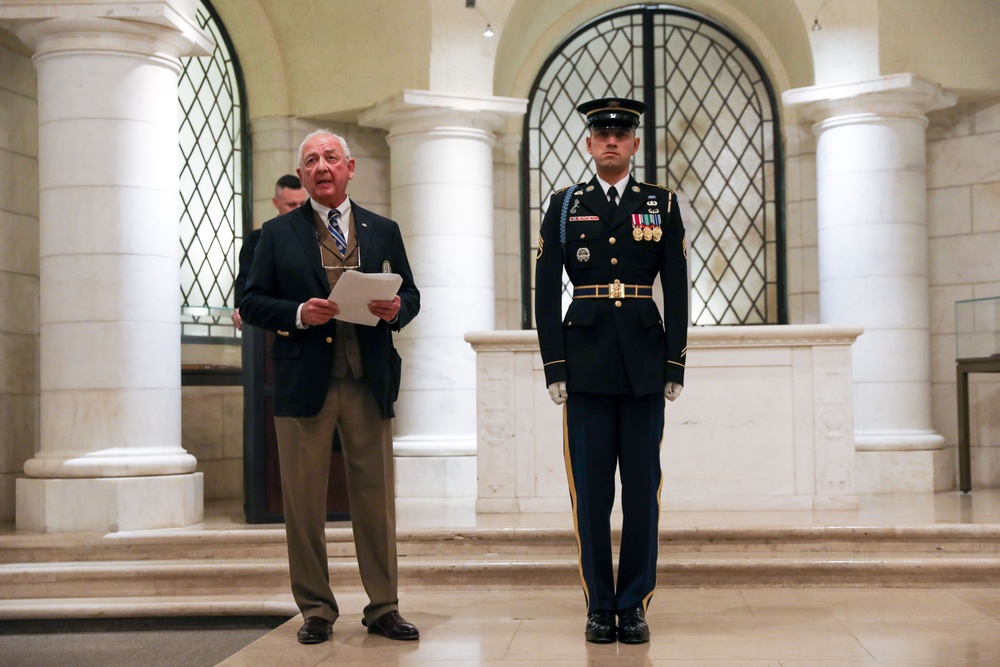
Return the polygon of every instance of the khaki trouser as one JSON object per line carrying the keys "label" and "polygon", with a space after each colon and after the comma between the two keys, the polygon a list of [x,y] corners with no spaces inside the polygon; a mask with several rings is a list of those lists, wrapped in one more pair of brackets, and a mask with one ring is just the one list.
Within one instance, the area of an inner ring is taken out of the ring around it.
{"label": "khaki trouser", "polygon": [[391,419],[382,419],[366,381],[349,378],[332,380],[323,408],[317,416],[305,418],[275,417],[278,446],[292,594],[304,618],[316,616],[335,622],[340,611],[330,586],[325,533],[327,487],[334,430],[339,427],[344,454],[353,533],[362,582],[370,600],[364,611],[364,619],[369,624],[388,611],[398,610],[394,482]]}

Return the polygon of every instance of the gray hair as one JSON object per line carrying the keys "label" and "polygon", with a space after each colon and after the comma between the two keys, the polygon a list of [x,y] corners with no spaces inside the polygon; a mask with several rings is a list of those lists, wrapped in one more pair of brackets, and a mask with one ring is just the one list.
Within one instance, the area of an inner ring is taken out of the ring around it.
{"label": "gray hair", "polygon": [[306,135],[299,147],[298,153],[299,159],[299,165],[302,165],[303,153],[303,149],[306,143],[311,139],[317,136],[324,135],[330,136],[338,140],[342,148],[345,160],[351,158],[350,150],[346,141],[343,137],[334,133],[328,129],[318,129]]}

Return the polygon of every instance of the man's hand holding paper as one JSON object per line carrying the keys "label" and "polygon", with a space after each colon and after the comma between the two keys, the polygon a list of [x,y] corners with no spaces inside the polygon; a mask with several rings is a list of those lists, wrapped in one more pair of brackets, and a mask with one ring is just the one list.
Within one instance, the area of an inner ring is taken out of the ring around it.
{"label": "man's hand holding paper", "polygon": [[401,301],[396,292],[402,283],[401,275],[391,273],[364,273],[357,271],[346,271],[338,280],[328,299],[339,309],[335,319],[370,326],[376,325],[379,320],[392,321],[399,312]]}

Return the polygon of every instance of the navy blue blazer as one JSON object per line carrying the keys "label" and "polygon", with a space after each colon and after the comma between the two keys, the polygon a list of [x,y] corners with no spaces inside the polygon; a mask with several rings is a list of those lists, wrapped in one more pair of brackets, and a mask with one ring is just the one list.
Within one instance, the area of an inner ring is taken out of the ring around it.
{"label": "navy blue blazer", "polygon": [[[299,330],[295,323],[298,306],[311,298],[327,298],[331,290],[322,262],[316,235],[315,214],[309,200],[302,207],[266,222],[257,245],[240,309],[241,315],[249,324],[277,332],[272,352],[274,365],[274,415],[284,417],[307,417],[316,415],[324,403],[332,373],[336,320]],[[403,277],[400,289],[401,307],[396,320],[391,325],[381,320],[374,326],[355,325],[366,379],[384,419],[394,417],[393,404],[398,396],[402,361],[393,345],[392,334],[407,325],[419,312],[419,292],[415,285],[398,224],[351,202],[360,246],[361,271],[371,273],[388,271]]]}

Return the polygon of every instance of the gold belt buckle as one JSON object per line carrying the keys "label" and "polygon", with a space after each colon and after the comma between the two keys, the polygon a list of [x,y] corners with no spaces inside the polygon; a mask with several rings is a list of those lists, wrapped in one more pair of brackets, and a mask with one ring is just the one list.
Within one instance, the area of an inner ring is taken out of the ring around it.
{"label": "gold belt buckle", "polygon": [[613,283],[608,285],[608,289],[609,299],[620,299],[625,297],[625,286],[617,278]]}

